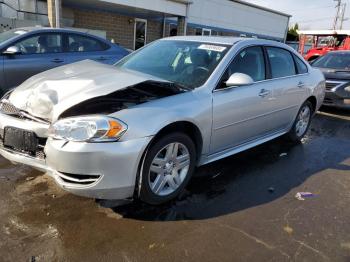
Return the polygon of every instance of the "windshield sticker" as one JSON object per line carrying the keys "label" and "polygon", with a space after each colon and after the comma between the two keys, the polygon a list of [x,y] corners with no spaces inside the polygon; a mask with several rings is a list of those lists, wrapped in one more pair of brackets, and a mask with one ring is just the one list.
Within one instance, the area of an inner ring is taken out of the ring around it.
{"label": "windshield sticker", "polygon": [[26,33],[26,31],[20,30],[16,31],[15,30],[15,34],[21,35]]}
{"label": "windshield sticker", "polygon": [[203,44],[199,46],[198,49],[201,49],[211,51],[222,52],[226,50],[226,47],[222,46],[213,45]]}

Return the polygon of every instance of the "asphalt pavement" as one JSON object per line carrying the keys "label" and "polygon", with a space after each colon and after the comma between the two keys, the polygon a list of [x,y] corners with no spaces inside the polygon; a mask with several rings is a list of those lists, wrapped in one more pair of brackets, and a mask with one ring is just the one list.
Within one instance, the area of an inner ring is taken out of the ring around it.
{"label": "asphalt pavement", "polygon": [[[187,189],[177,200],[162,206],[155,207],[136,202],[121,206],[112,201],[103,201],[78,197],[63,191],[57,187],[51,178],[30,168],[13,164],[0,157],[0,261],[189,261],[350,261],[350,112],[325,109],[315,117],[307,137],[298,145],[287,144],[283,139],[277,139],[253,149],[203,167],[199,168]],[[299,192],[309,192],[313,194],[300,201],[294,197]]]}

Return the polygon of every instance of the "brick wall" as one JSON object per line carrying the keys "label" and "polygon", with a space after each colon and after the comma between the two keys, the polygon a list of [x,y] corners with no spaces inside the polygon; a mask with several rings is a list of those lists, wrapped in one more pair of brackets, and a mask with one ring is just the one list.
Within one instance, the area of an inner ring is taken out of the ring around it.
{"label": "brick wall", "polygon": [[[118,43],[123,46],[127,48],[133,49],[134,33],[134,17],[131,17],[112,13],[96,11],[85,10],[77,9],[73,9],[74,15],[74,27],[91,29],[100,30],[106,31],[107,35],[107,39],[111,40],[114,39],[115,43]],[[147,43],[153,41],[162,37],[163,31],[163,26],[162,22],[158,21],[148,20],[147,29]]]}
{"label": "brick wall", "polygon": [[[134,21],[135,17],[126,16],[107,12],[94,11],[78,9],[73,9],[74,17],[74,27],[83,28],[106,31],[107,39],[111,40],[114,39],[115,43],[118,43],[123,46],[127,48],[133,49],[134,42]],[[147,20],[147,44],[162,37],[163,35],[163,23],[160,19],[159,21],[153,20]],[[187,28],[187,35],[196,35],[196,28],[189,26]],[[239,35],[231,32],[220,32],[219,30],[218,35],[225,36],[236,36]],[[165,36],[169,36],[170,26],[167,22],[165,32]]]}
{"label": "brick wall", "polygon": [[163,23],[161,22],[156,21],[148,20],[147,25],[147,43],[149,43],[155,40],[160,39],[163,35]]}

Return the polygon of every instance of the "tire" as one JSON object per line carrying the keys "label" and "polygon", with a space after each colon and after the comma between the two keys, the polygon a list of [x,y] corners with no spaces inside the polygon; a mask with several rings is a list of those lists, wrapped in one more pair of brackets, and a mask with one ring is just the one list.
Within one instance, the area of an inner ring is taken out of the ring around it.
{"label": "tire", "polygon": [[295,143],[299,142],[303,139],[307,132],[310,126],[312,117],[313,115],[313,106],[310,101],[306,101],[301,107],[298,112],[297,116],[290,131],[289,132],[286,136],[286,138],[290,141]]}
{"label": "tire", "polygon": [[154,205],[158,205],[169,201],[176,198],[184,189],[188,183],[194,171],[196,163],[196,150],[194,142],[186,134],[180,133],[173,133],[160,138],[151,145],[145,156],[141,173],[141,187],[139,190],[139,198],[144,202]]}

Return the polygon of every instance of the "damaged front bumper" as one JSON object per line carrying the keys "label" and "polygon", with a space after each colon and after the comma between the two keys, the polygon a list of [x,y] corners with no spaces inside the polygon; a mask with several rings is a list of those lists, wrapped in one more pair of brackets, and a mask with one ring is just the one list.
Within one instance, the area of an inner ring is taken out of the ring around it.
{"label": "damaged front bumper", "polygon": [[[45,172],[49,175],[54,178],[58,185],[65,190],[77,195],[94,198],[105,199],[125,199],[133,196],[137,174],[142,155],[152,137],[147,137],[120,142],[106,143],[93,143],[69,142],[51,139],[47,139],[47,132],[49,125],[26,119],[19,118],[0,113],[0,154],[12,162],[24,164]],[[45,143],[42,147],[42,153],[38,147],[38,153],[30,154],[24,152],[20,152],[15,149],[4,146],[3,141],[3,130],[7,127],[11,127],[34,132]]]}

